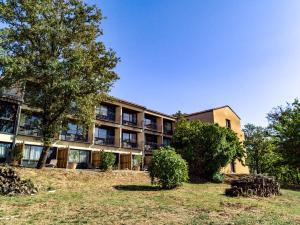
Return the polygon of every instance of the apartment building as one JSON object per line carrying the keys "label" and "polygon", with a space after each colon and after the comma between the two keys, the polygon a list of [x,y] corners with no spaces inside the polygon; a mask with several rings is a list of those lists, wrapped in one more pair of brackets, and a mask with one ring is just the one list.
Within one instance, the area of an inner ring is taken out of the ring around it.
{"label": "apartment building", "polygon": [[[152,155],[154,150],[162,146],[170,145],[176,122],[176,118],[147,108],[141,105],[119,99],[115,99],[112,101],[105,101],[96,107],[94,122],[90,127],[83,127],[71,119],[66,125],[67,129],[61,131],[55,138],[56,139],[48,155],[47,162],[55,161],[58,168],[68,168],[69,164],[76,163],[78,168],[95,168],[99,163],[99,151],[113,152],[116,156],[115,169],[132,169],[135,158],[138,155],[143,157],[142,168],[147,169],[151,161]],[[11,146],[16,145],[23,149],[23,158],[20,163],[24,166],[35,166],[40,156],[42,149],[41,134],[38,127],[40,122],[38,111],[34,111],[22,103],[22,95],[16,90],[11,90],[0,96],[0,162],[6,162],[9,150]],[[236,133],[242,142],[244,139],[239,116],[228,106],[224,106],[186,115],[187,120],[199,120],[205,122],[217,123],[221,126],[231,129]],[[248,167],[242,165],[238,160],[223,168],[223,172],[228,173],[249,173]]]}
{"label": "apartment building", "polygon": [[[143,168],[147,168],[154,150],[161,146],[170,144],[175,124],[175,118],[165,114],[148,109],[140,105],[119,99],[114,99],[114,101],[107,101],[102,103],[96,107],[94,122],[91,127],[83,127],[71,119],[66,126],[68,128],[60,132],[62,133],[56,135],[56,139],[48,155],[47,162],[56,161],[56,166],[60,168],[67,168],[70,163],[76,163],[78,168],[91,168],[96,167],[99,157],[98,151],[105,151],[114,153],[117,159],[114,167],[117,169],[131,169],[135,158],[138,155],[143,156]],[[15,144],[23,149],[24,154],[21,164],[25,166],[35,166],[40,156],[42,149],[41,134],[38,127],[40,122],[39,113],[22,104],[22,97],[19,93],[11,91],[0,98],[0,162],[4,162],[7,158],[9,149]]]}
{"label": "apartment building", "polygon": [[[237,135],[241,142],[245,141],[244,140],[244,134],[242,130],[241,129],[241,120],[240,118],[234,111],[230,106],[226,105],[224,106],[210,109],[203,111],[192,113],[185,116],[187,120],[194,121],[200,121],[212,123],[217,123],[219,126],[229,128],[227,129],[232,129]],[[236,161],[231,163],[224,168],[223,167],[222,172],[227,173],[238,173],[242,174],[246,173],[247,174],[249,173],[249,169],[248,167],[243,165],[240,161],[236,160]]]}

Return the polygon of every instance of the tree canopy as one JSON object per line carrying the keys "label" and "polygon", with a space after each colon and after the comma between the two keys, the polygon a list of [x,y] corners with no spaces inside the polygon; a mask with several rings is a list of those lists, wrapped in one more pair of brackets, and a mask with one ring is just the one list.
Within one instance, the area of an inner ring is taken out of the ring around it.
{"label": "tree canopy", "polygon": [[0,68],[1,74],[0,87],[10,88],[16,85],[22,90],[26,92],[25,101],[29,107],[41,109],[41,131],[45,148],[42,153],[38,166],[39,168],[44,165],[48,149],[52,142],[55,134],[60,131],[62,121],[67,120],[71,111],[78,121],[87,124],[92,120],[95,107],[106,95],[118,76],[113,70],[119,60],[113,50],[107,49],[100,39],[103,33],[100,25],[103,18],[100,10],[95,6],[90,6],[79,0],[51,0],[35,1],[7,0],[0,2],[0,21],[4,24],[4,28],[0,29]]}
{"label": "tree canopy", "polygon": [[285,164],[287,164],[296,169],[300,171],[300,104],[299,100],[295,99],[293,103],[289,103],[284,107],[280,106],[276,108],[268,114],[269,125],[271,132],[271,134],[276,142],[278,146],[278,150],[283,159]]}
{"label": "tree canopy", "polygon": [[177,124],[175,132],[173,136],[172,144],[175,148],[189,164],[190,172],[193,175],[199,176],[207,179],[211,179],[215,173],[219,172],[221,168],[236,159],[240,159],[241,163],[244,156],[244,150],[236,134],[232,130],[218,126],[217,124],[209,123],[205,123],[198,121],[193,121],[191,122],[183,120]]}

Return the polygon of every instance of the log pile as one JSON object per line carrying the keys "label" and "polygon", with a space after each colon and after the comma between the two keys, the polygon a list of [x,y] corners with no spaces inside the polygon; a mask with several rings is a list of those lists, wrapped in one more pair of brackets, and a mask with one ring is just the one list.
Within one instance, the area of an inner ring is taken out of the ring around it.
{"label": "log pile", "polygon": [[1,167],[0,170],[0,194],[3,195],[26,195],[33,194],[37,193],[37,189],[34,185],[31,180],[22,180],[19,176],[12,168],[8,167]]}
{"label": "log pile", "polygon": [[255,176],[253,176],[249,175],[249,176],[234,180],[231,181],[231,188],[225,190],[225,195],[233,197],[243,196],[244,197],[256,196],[263,197],[268,197],[273,196],[280,195],[280,184],[273,178],[259,175]]}

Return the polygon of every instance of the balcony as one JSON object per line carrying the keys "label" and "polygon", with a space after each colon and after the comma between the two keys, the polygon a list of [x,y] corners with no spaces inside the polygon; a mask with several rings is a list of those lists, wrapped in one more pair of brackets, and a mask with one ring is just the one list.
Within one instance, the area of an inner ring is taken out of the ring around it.
{"label": "balcony", "polygon": [[66,141],[79,142],[87,142],[87,138],[86,138],[82,135],[76,134],[62,133],[60,136],[60,140]]}
{"label": "balcony", "polygon": [[122,146],[123,148],[136,149],[141,149],[141,146],[143,145],[136,143],[138,142],[123,141],[122,142]]}
{"label": "balcony", "polygon": [[32,136],[41,137],[42,135],[41,131],[39,130],[41,129],[35,128],[28,126],[24,125],[26,126],[20,126],[19,129],[18,134],[21,135]]}
{"label": "balcony", "polygon": [[173,130],[164,130],[163,134],[164,133],[166,135],[173,135]]}
{"label": "balcony", "polygon": [[17,88],[13,88],[9,90],[5,90],[3,87],[1,90],[0,88],[0,97],[12,100],[19,101],[17,102],[23,101],[23,95],[19,89]]}
{"label": "balcony", "polygon": [[151,123],[149,124],[145,124],[145,129],[146,129],[154,131],[158,131],[158,125],[155,123]]}
{"label": "balcony", "polygon": [[142,128],[143,126],[144,125],[140,122],[134,121],[123,120],[125,119],[122,120],[122,125],[124,125],[134,127]]}
{"label": "balcony", "polygon": [[146,142],[145,145],[145,152],[147,153],[151,153],[155,150],[159,149],[159,145],[155,142]]}
{"label": "balcony", "polygon": [[113,146],[115,145],[115,137],[112,136],[112,137],[101,138],[95,137],[95,141],[94,143],[98,145],[102,145]]}
{"label": "balcony", "polygon": [[96,116],[97,121],[98,120],[107,121],[111,122],[115,122],[115,114],[104,115],[98,114]]}

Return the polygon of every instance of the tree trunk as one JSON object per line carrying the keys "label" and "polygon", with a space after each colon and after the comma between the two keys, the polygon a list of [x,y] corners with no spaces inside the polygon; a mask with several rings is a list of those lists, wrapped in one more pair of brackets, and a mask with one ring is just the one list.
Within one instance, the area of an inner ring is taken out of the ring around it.
{"label": "tree trunk", "polygon": [[50,145],[45,145],[44,143],[44,145],[41,155],[37,164],[37,168],[36,166],[37,169],[41,169],[45,167],[46,162],[48,153],[50,148]]}

